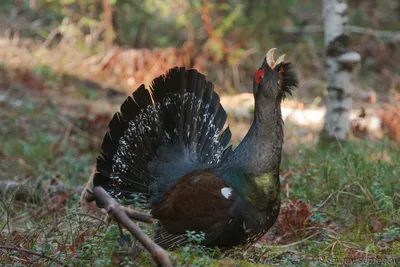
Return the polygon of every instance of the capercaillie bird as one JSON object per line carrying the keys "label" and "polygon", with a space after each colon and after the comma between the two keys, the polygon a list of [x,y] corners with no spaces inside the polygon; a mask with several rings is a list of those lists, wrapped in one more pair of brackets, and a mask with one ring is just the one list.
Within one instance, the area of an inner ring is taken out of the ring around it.
{"label": "capercaillie bird", "polygon": [[261,67],[257,70],[253,79],[253,90],[255,102],[254,120],[246,136],[234,150],[230,144],[231,134],[229,127],[224,128],[227,115],[220,103],[220,98],[214,91],[212,83],[196,70],[176,67],[153,80],[148,91],[143,84],[125,101],[109,123],[109,130],[102,143],[102,152],[97,161],[97,171],[94,178],[94,186],[101,186],[115,198],[135,199],[150,208],[152,216],[158,220],[154,235],[154,241],[164,248],[175,248],[187,242],[186,231],[204,232],[205,236],[204,245],[228,248],[236,245],[253,243],[269,230],[276,220],[280,209],[280,187],[279,176],[283,139],[283,122],[281,114],[281,101],[299,84],[290,63],[284,61],[284,56],[279,57],[275,62],[273,54],[275,49],[270,49],[264,58]]}

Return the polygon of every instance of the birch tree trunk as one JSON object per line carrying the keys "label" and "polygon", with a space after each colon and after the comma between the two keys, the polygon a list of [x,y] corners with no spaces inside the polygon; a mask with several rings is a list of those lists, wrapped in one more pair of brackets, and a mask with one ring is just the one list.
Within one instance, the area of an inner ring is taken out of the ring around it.
{"label": "birch tree trunk", "polygon": [[327,111],[325,116],[324,127],[320,137],[326,140],[337,139],[342,140],[346,139],[350,128],[349,115],[349,110],[351,106],[351,84],[350,79],[352,70],[360,60],[360,54],[350,51],[350,38],[346,32],[346,28],[348,21],[347,12],[348,14],[348,7],[345,0],[323,0],[324,34],[325,39],[326,55],[327,87],[328,93],[326,99]]}

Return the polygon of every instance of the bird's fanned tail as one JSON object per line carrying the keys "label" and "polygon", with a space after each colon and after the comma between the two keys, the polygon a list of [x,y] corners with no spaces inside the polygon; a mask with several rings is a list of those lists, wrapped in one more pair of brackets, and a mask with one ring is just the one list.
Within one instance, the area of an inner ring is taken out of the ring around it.
{"label": "bird's fanned tail", "polygon": [[226,113],[220,104],[220,100],[211,83],[205,80],[205,76],[194,70],[186,70],[182,68],[173,68],[167,74],[154,79],[149,91],[142,84],[122,105],[120,111],[115,114],[109,125],[109,131],[104,138],[102,146],[102,153],[97,160],[97,172],[94,178],[94,185],[103,187],[114,197],[119,197],[131,198],[133,193],[144,196],[145,202],[158,203],[167,190],[176,183],[179,178],[191,171],[213,167],[232,151],[228,146],[231,136],[229,128],[222,131],[227,117]]}

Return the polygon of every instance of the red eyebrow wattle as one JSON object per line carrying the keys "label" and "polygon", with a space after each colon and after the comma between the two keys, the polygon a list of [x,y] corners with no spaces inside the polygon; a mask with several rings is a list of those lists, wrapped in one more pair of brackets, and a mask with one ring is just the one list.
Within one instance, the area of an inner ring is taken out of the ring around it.
{"label": "red eyebrow wattle", "polygon": [[262,70],[258,70],[255,76],[255,80],[257,84],[259,84],[261,80],[261,76],[265,75],[264,74],[264,71]]}

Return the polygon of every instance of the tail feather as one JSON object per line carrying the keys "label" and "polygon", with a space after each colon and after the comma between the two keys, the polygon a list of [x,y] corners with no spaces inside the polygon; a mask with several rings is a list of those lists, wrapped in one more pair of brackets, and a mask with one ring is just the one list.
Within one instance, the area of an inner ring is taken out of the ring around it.
{"label": "tail feather", "polygon": [[155,226],[154,231],[154,242],[165,249],[169,249],[178,248],[187,244],[188,242],[187,236],[184,234],[173,234],[169,233],[164,229],[160,223],[159,223]]}
{"label": "tail feather", "polygon": [[220,136],[220,142],[225,145],[225,148],[223,152],[222,158],[220,162],[221,163],[226,159],[227,159],[229,155],[233,152],[232,146],[229,146],[232,136],[229,126],[222,132],[222,133]]}
{"label": "tail feather", "polygon": [[[109,124],[109,132],[106,133],[101,147],[102,151],[101,155],[97,159],[97,171],[95,178],[96,184],[101,184],[107,191],[113,186],[107,182],[111,175],[114,162],[113,158],[116,153],[119,146],[119,141],[129,126],[129,122],[135,119],[136,115],[143,109],[150,104],[149,100],[151,100],[150,95],[143,85],[133,93],[133,98],[129,96],[121,106],[120,112],[115,113]],[[136,103],[140,101],[140,105]]]}
{"label": "tail feather", "polygon": [[158,202],[166,191],[181,177],[192,170],[211,168],[217,165],[225,155],[230,153],[231,147],[227,148],[231,135],[228,127],[222,132],[227,117],[226,113],[220,104],[219,96],[215,93],[212,83],[208,82],[203,75],[194,70],[187,71],[183,68],[173,68],[168,73],[153,80],[150,93],[142,84],[122,105],[120,112],[115,114],[109,125],[109,131],[104,138],[102,146],[103,153],[97,158],[97,172],[94,178],[94,186],[102,186],[115,197],[129,197],[133,192],[145,196],[146,200],[154,203]]}

